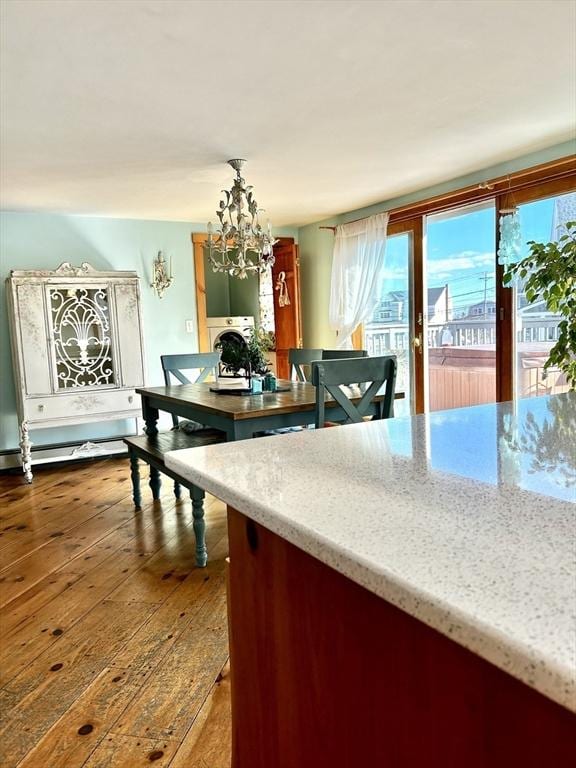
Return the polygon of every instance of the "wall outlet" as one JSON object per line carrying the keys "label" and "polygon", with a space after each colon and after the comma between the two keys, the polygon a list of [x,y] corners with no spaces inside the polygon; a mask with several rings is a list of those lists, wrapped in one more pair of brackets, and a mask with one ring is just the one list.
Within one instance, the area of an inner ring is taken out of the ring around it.
{"label": "wall outlet", "polygon": [[195,325],[194,321],[190,319],[185,321],[185,329],[186,333],[194,333]]}

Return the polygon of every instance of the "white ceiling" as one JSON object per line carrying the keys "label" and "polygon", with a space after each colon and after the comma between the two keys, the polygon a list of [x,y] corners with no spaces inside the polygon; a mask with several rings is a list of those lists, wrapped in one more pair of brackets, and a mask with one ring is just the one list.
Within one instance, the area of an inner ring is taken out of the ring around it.
{"label": "white ceiling", "polygon": [[285,0],[209,0],[2,0],[2,125],[1,188],[3,209],[44,210],[124,217],[196,221],[212,218],[222,188],[230,186],[233,174],[224,161],[234,156],[248,159],[244,175],[275,225],[304,223],[402,194],[573,138],[576,124],[576,3],[572,0]]}

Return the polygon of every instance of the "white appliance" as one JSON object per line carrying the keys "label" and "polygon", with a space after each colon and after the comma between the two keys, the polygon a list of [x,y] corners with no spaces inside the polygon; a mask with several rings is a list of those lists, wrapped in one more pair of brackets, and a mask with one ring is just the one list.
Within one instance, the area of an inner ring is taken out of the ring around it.
{"label": "white appliance", "polygon": [[247,317],[233,316],[231,317],[207,317],[206,320],[209,336],[209,341],[211,349],[215,351],[215,346],[223,337],[228,338],[235,338],[248,341],[251,332],[255,324],[254,317]]}

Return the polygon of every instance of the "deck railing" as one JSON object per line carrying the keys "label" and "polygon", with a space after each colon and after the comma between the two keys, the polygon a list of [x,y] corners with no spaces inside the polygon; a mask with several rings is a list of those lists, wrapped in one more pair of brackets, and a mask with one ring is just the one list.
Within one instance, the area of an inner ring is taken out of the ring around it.
{"label": "deck railing", "polygon": [[[430,410],[436,410],[492,402],[496,400],[496,377],[495,326],[481,321],[470,321],[466,324],[449,328],[453,343],[440,346],[445,325],[429,326],[427,352],[429,379],[429,390]],[[568,390],[565,378],[557,369],[544,370],[544,364],[558,330],[548,325],[541,329],[524,327],[518,335],[517,352],[516,389],[518,397],[527,397],[564,392]],[[407,389],[409,381],[409,334],[407,326],[389,324],[381,327],[366,325],[365,330],[365,344],[369,355],[396,354],[398,358],[398,387]]]}

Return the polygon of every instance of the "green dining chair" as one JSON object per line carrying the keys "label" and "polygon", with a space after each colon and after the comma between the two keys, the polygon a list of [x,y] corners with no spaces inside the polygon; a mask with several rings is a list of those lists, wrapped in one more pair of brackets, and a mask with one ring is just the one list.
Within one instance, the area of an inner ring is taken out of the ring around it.
{"label": "green dining chair", "polygon": [[[372,414],[372,418],[382,419],[392,417],[394,398],[397,363],[396,356],[382,356],[380,357],[357,357],[318,361],[312,363],[312,382],[316,388],[315,427],[321,428],[327,425],[326,411],[331,423],[361,423],[370,415],[375,404],[376,415]],[[331,414],[332,408],[326,409],[326,394],[331,396],[345,413],[344,419],[334,419]],[[375,401],[376,396],[384,394],[380,401]]]}
{"label": "green dining chair", "polygon": [[[216,352],[214,353],[198,353],[163,355],[161,357],[161,363],[166,387],[175,384],[188,384],[204,382],[211,375],[217,376],[217,370],[220,359],[220,354]],[[197,374],[192,381],[185,375],[184,371],[196,371]],[[176,415],[172,415],[174,429],[179,429],[179,420]],[[172,381],[171,376],[177,381]]]}
{"label": "green dining chair", "polygon": [[290,368],[290,379],[305,382],[310,382],[311,363],[322,359],[323,353],[323,349],[313,349],[309,348],[305,349],[296,348],[288,349],[288,361]]}
{"label": "green dining chair", "polygon": [[[215,352],[213,353],[198,353],[162,355],[161,362],[165,384],[170,387],[175,384],[182,385],[205,382],[210,375],[216,377],[221,353]],[[190,436],[190,445],[192,447],[195,435],[197,442],[201,443],[204,436],[217,439],[218,431],[207,429],[205,425],[189,420],[179,420],[178,416],[172,414],[173,430],[178,430]],[[157,495],[159,494],[160,482],[160,473],[151,466],[151,486]],[[174,494],[179,500],[181,492],[179,481],[174,481]],[[183,372],[196,371],[196,376],[191,379]],[[224,434],[220,437],[224,442]]]}

